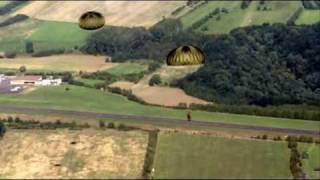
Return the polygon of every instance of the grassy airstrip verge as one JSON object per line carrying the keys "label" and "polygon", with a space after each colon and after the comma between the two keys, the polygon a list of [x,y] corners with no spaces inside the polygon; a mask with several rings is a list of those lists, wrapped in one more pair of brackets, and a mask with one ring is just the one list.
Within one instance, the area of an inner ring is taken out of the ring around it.
{"label": "grassy airstrip verge", "polygon": [[[88,111],[93,112],[112,113],[121,114],[138,115],[158,117],[164,117],[175,118],[185,120],[187,111],[186,110],[182,110],[167,108],[144,105],[134,102],[128,100],[123,96],[112,94],[108,92],[103,92],[93,89],[75,86],[62,86],[58,87],[40,87],[33,91],[26,94],[10,95],[0,94],[0,104],[11,106],[28,107],[34,107],[67,110]],[[254,125],[261,126],[272,127],[287,128],[300,129],[319,130],[320,126],[320,122],[315,121],[299,120],[280,118],[263,117],[244,115],[198,111],[192,111],[192,118],[207,121]],[[70,91],[65,91],[66,87],[70,87]]]}

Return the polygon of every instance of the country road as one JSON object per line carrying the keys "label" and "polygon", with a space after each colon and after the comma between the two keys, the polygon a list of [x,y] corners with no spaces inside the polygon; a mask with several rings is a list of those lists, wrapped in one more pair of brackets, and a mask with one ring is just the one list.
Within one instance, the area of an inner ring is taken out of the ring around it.
{"label": "country road", "polygon": [[189,122],[185,120],[169,118],[154,117],[140,116],[132,115],[114,114],[108,113],[86,112],[80,111],[60,110],[40,108],[15,107],[0,105],[0,113],[14,113],[37,114],[51,114],[73,116],[93,118],[102,118],[115,120],[127,120],[135,122],[140,122],[152,124],[185,125],[191,126],[219,128],[241,129],[246,130],[265,131],[269,131],[273,132],[303,135],[311,135],[320,136],[320,128],[318,131],[316,130],[290,129],[292,128],[279,128],[258,126],[237,124],[216,122],[212,122],[197,120],[193,120]]}

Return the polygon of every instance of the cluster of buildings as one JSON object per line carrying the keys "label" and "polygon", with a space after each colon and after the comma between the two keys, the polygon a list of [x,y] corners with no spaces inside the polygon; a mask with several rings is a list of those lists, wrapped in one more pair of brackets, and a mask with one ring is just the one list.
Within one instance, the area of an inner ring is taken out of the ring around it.
{"label": "cluster of buildings", "polygon": [[33,76],[29,75],[23,76],[8,76],[1,74],[0,75],[0,93],[11,93],[20,92],[24,89],[31,86],[58,86],[62,84],[62,79],[60,78],[54,78],[51,76],[48,77],[44,79],[42,76]]}

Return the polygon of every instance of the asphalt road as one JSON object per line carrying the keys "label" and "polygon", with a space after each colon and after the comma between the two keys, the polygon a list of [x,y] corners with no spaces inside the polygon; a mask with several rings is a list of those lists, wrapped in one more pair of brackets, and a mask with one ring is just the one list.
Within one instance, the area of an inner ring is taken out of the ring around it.
{"label": "asphalt road", "polygon": [[131,115],[113,114],[107,113],[87,112],[77,111],[61,110],[57,110],[41,108],[34,108],[18,107],[6,106],[0,105],[0,112],[13,113],[38,114],[49,114],[64,115],[84,117],[91,118],[102,118],[115,120],[126,120],[136,122],[140,122],[150,124],[159,124],[178,125],[182,125],[206,127],[221,128],[240,129],[244,130],[265,131],[269,131],[273,132],[293,134],[302,135],[311,135],[320,136],[320,130],[308,130],[298,129],[284,128],[262,127],[264,126],[245,125],[228,123],[214,122],[206,122],[194,119],[190,123],[186,120],[177,119],[169,118],[151,117]]}

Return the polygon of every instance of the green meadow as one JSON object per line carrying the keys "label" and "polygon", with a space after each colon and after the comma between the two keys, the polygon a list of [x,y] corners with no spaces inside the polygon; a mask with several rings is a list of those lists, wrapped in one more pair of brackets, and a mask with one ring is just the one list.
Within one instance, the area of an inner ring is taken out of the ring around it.
{"label": "green meadow", "polygon": [[[98,90],[89,88],[74,86],[61,86],[57,87],[39,87],[35,90],[26,94],[10,95],[0,94],[0,104],[25,107],[34,107],[58,109],[97,112],[122,114],[137,115],[156,117],[167,117],[185,120],[186,116],[187,110],[180,110],[168,108],[144,105],[128,100],[125,97],[107,92],[102,92]],[[281,118],[264,117],[244,115],[198,111],[192,111],[192,118],[204,121],[222,122],[229,123],[253,125],[261,126],[274,127],[301,129],[319,130],[320,126],[320,122],[315,121],[297,120]],[[65,90],[66,87],[70,87],[70,91]]]}
{"label": "green meadow", "polygon": [[297,20],[296,23],[296,24],[300,25],[304,24],[308,25],[309,24],[314,24],[320,22],[320,10],[304,10]]}
{"label": "green meadow", "polygon": [[34,50],[37,51],[52,49],[62,49],[60,48],[71,49],[76,46],[80,47],[84,44],[86,39],[92,32],[90,32],[80,29],[76,23],[60,22],[46,21],[30,19],[29,20],[6,27],[0,28],[0,51],[25,52],[25,44],[27,40],[33,42]]}
{"label": "green meadow", "polygon": [[[253,25],[260,25],[264,23],[286,23],[293,13],[300,7],[302,7],[302,3],[299,1],[269,1],[265,2],[265,5],[259,5],[259,1],[252,1],[249,7],[245,9],[241,9],[241,1],[209,1],[207,5],[202,6],[190,13],[188,13],[181,18],[182,22],[186,28],[192,27],[191,25],[207,15],[212,11],[218,8],[226,8],[228,11],[228,13],[220,13],[220,18],[221,19],[217,20],[217,15],[210,19],[196,30],[209,34],[215,33],[216,34],[220,34],[227,33],[236,28],[241,27]],[[206,27],[209,29],[206,31],[201,31],[202,27]],[[266,10],[263,9],[266,8]]]}
{"label": "green meadow", "polygon": [[199,179],[218,178],[238,178],[243,179],[247,178],[252,179],[256,179],[260,178],[267,179],[281,178],[284,179],[292,179],[289,167],[289,162],[290,152],[285,143],[252,140],[232,139],[217,137],[212,137],[197,135],[191,135],[180,133],[175,133],[173,134],[160,134],[158,141],[154,163],[155,174],[155,178],[163,179],[168,178],[178,179],[183,178]]}
{"label": "green meadow", "polygon": [[131,74],[136,74],[142,72],[147,71],[148,66],[146,65],[141,64],[137,63],[122,63],[116,66],[106,70],[106,72],[107,72],[113,75],[117,76],[121,76]]}

